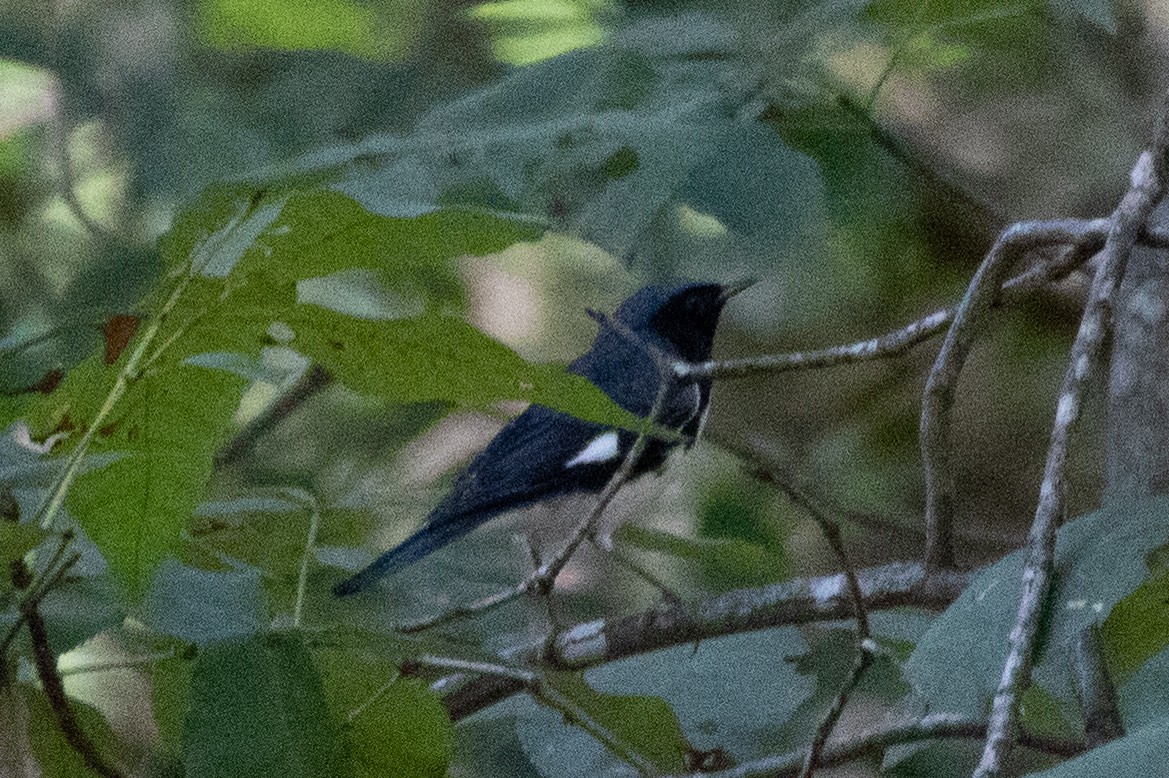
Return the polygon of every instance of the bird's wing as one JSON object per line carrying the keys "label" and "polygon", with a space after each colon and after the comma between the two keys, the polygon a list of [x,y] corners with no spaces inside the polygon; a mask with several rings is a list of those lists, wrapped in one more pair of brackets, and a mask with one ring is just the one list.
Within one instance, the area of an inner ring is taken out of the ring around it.
{"label": "bird's wing", "polygon": [[[431,513],[425,525],[398,546],[386,552],[362,571],[336,585],[333,591],[338,595],[348,595],[364,589],[381,577],[394,572],[461,537],[497,514],[528,505],[541,499],[582,489],[599,488],[619,465],[630,443],[613,431],[540,406],[531,406],[502,430],[456,480],[449,494]],[[605,435],[610,435],[614,445],[607,447]]]}
{"label": "bird's wing", "polygon": [[[495,509],[507,510],[549,496],[590,488],[594,479],[591,466],[612,460],[619,464],[621,455],[628,449],[628,444],[606,428],[535,404],[508,424],[470,464],[456,480],[449,495],[432,514],[431,521]],[[614,445],[610,447],[604,445],[610,438]]]}

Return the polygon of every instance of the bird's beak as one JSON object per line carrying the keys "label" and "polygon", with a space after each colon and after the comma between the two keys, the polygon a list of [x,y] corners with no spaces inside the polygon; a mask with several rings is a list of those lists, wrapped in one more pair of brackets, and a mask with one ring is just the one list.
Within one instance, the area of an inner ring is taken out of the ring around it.
{"label": "bird's beak", "polygon": [[723,290],[720,296],[720,302],[725,302],[734,296],[756,284],[759,279],[752,277],[748,277],[737,281],[729,283],[723,286]]}

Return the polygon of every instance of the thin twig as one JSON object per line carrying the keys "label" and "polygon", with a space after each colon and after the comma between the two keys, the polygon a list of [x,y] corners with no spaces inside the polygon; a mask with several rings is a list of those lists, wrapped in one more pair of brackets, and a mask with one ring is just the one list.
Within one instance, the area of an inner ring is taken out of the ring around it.
{"label": "thin twig", "polygon": [[579,726],[623,760],[645,775],[658,775],[657,769],[635,750],[624,743],[618,736],[592,717],[587,711],[568,696],[559,691],[539,673],[500,664],[479,662],[431,655],[424,655],[414,660],[417,664],[456,672],[506,680],[522,685],[535,699],[563,714],[566,720]]}
{"label": "thin twig", "polygon": [[[37,674],[65,741],[80,757],[87,767],[105,778],[121,778],[123,773],[104,759],[93,742],[82,728],[66,695],[61,677],[57,670],[56,659],[49,641],[47,629],[38,608],[40,600],[49,589],[39,592],[30,588],[31,575],[23,561],[15,560],[11,575],[15,589],[26,589],[26,596],[19,602],[19,613],[29,632]],[[49,580],[55,581],[76,562],[79,556],[74,554]]]}
{"label": "thin twig", "polygon": [[326,368],[314,363],[279,399],[248,423],[227,442],[216,454],[214,458],[215,466],[221,468],[236,463],[249,453],[263,436],[308,400],[332,383],[333,378]]}
{"label": "thin twig", "polygon": [[1039,499],[1029,536],[1018,614],[1009,638],[1010,647],[992,706],[987,737],[975,778],[991,778],[999,775],[1016,735],[1019,696],[1030,682],[1032,656],[1043,606],[1049,594],[1052,575],[1056,529],[1065,511],[1066,467],[1069,437],[1080,415],[1084,390],[1099,361],[1108,326],[1108,318],[1129,255],[1155,205],[1165,192],[1169,148],[1169,95],[1162,106],[1151,150],[1142,153],[1133,169],[1130,188],[1116,208],[1077,336],[1072,347],[1060,394]]}
{"label": "thin twig", "polygon": [[677,605],[683,604],[682,598],[668,586],[665,582],[626,552],[611,543],[603,544],[598,540],[594,540],[593,545],[657,590],[667,602]]}
{"label": "thin twig", "polygon": [[317,537],[320,523],[320,508],[319,503],[315,496],[306,490],[297,488],[289,488],[286,493],[292,498],[301,502],[306,505],[310,513],[309,525],[300,567],[293,612],[293,627],[297,629],[302,626],[303,607],[307,589],[307,584],[311,559],[315,558]]}
{"label": "thin twig", "polygon": [[862,590],[856,573],[845,551],[838,523],[821,511],[815,501],[781,477],[771,474],[762,455],[750,449],[743,453],[757,468],[760,473],[769,476],[766,480],[782,489],[793,502],[805,509],[817,523],[838,560],[848,588],[856,630],[857,657],[852,670],[818,725],[816,733],[807,750],[800,772],[800,778],[810,778],[819,763],[823,750],[854,690],[873,661],[875,648],[870,637],[869,623]]}
{"label": "thin twig", "polygon": [[[951,322],[958,309],[957,305],[939,309],[902,327],[873,338],[828,348],[716,361],[675,365],[674,370],[679,376],[695,378],[710,377],[718,379],[735,378],[805,369],[815,369],[889,358],[903,353],[943,331]],[[1012,229],[1034,241],[1034,246],[1067,245],[1082,250],[1061,252],[1057,257],[1044,261],[1006,281],[996,302],[1013,305],[1024,296],[1049,283],[1064,277],[1102,245],[1108,231],[1108,219],[1083,220],[1066,219],[1017,223]],[[1156,240],[1169,243],[1169,235],[1156,234]]]}
{"label": "thin twig", "polygon": [[811,778],[815,769],[821,762],[824,749],[852,694],[875,658],[875,647],[870,639],[865,639],[858,647],[858,653],[851,671],[839,690],[830,707],[821,720],[812,743],[806,750],[799,772],[799,778]]}
{"label": "thin twig", "polygon": [[926,532],[925,561],[928,569],[955,567],[952,536],[956,491],[952,459],[951,416],[958,381],[970,350],[981,331],[980,325],[989,312],[1012,264],[1022,253],[1050,243],[1051,233],[1048,229],[1037,230],[1033,223],[1016,223],[1002,232],[972,279],[955,315],[928,377],[923,397],[920,424],[920,440],[926,496],[925,520]]}
{"label": "thin twig", "polygon": [[57,513],[63,505],[67,493],[80,472],[82,463],[94,436],[101,427],[104,421],[133,384],[142,376],[141,364],[149,358],[148,351],[174,307],[179,301],[193,276],[185,273],[179,281],[156,317],[141,335],[135,348],[115,380],[96,415],[90,420],[82,436],[69,456],[64,470],[53,486],[36,516],[36,520],[43,529],[50,529]]}
{"label": "thin twig", "polygon": [[[826,767],[838,766],[874,754],[879,755],[892,746],[935,739],[982,738],[986,734],[987,722],[957,714],[936,713],[918,720],[897,724],[848,740],[831,743],[825,750],[821,764]],[[728,770],[706,774],[704,778],[794,778],[798,773],[804,759],[804,750],[798,750],[745,763]],[[1028,734],[1020,736],[1020,743],[1029,749],[1065,757],[1072,757],[1084,752],[1087,748],[1083,742]]]}
{"label": "thin twig", "polygon": [[411,660],[419,665],[449,671],[499,677],[517,681],[529,685],[536,685],[539,681],[539,676],[534,672],[517,667],[511,667],[503,664],[474,661],[426,654]]}
{"label": "thin twig", "polygon": [[[0,641],[0,663],[4,662],[10,648],[25,622],[25,608],[38,606],[48,592],[59,584],[71,567],[80,559],[80,555],[76,553],[58,567],[73,537],[71,532],[65,532],[61,537],[53,555],[40,573],[40,580],[34,579],[28,586],[20,587],[25,590],[18,605],[16,618]],[[22,564],[22,560],[16,560]]]}

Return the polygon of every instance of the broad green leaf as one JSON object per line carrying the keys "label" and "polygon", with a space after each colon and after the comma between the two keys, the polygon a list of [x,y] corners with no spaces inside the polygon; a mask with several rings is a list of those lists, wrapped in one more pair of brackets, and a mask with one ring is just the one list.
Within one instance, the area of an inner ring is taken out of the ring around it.
{"label": "broad green leaf", "polygon": [[1141,728],[1122,737],[1045,771],[1029,773],[1030,778],[1097,778],[1101,776],[1151,776],[1163,774],[1169,759],[1169,718],[1163,717],[1157,722]]}
{"label": "broad green leaf", "polygon": [[321,681],[307,649],[299,635],[273,634],[248,640],[219,643],[200,652],[191,676],[190,702],[183,729],[184,761],[188,778],[284,778],[288,776],[333,778],[343,775],[343,748],[329,714]]}
{"label": "broad green leaf", "polygon": [[151,669],[151,706],[155,723],[158,727],[162,746],[169,758],[181,758],[183,743],[183,723],[189,711],[192,674],[196,652],[191,651],[154,664]]}
{"label": "broad green leaf", "polygon": [[648,695],[601,693],[592,688],[579,673],[558,672],[549,674],[546,679],[550,686],[566,697],[586,716],[610,736],[622,749],[626,749],[664,773],[674,773],[684,771],[685,757],[691,748],[670,705],[661,698]]}
{"label": "broad green leaf", "polygon": [[521,217],[459,208],[436,208],[410,218],[374,214],[349,196],[325,188],[248,201],[243,190],[209,191],[205,203],[191,218],[208,230],[216,217],[229,223],[201,242],[195,225],[183,223],[170,243],[167,254],[195,251],[208,255],[202,264],[228,273],[225,286],[195,278],[171,320],[189,322],[172,346],[175,358],[207,351],[238,350],[255,353],[272,321],[282,321],[294,328],[293,347],[327,367],[340,381],[356,391],[394,402],[440,401],[482,408],[504,399],[532,400],[593,420],[627,426],[637,423],[588,382],[553,366],[534,366],[457,318],[435,314],[406,319],[357,318],[317,305],[299,303],[298,283],[360,269],[370,271],[395,294],[421,299],[425,308],[433,310],[457,307],[462,303],[452,259],[468,254],[487,254],[538,236],[542,229]]}
{"label": "broad green leaf", "polygon": [[356,56],[381,59],[398,58],[422,28],[423,15],[417,4],[410,1],[391,3],[392,13],[380,14],[372,7],[353,0],[327,0],[323,3],[304,0],[203,0],[198,4],[200,32],[208,44],[227,50],[256,47],[284,50],[339,50]]}
{"label": "broad green leaf", "polygon": [[1115,605],[1103,623],[1101,631],[1110,669],[1117,683],[1123,682],[1139,669],[1144,663],[1169,645],[1169,567],[1154,573],[1130,594]]}
{"label": "broad green leaf", "polygon": [[502,399],[529,400],[572,413],[581,418],[635,429],[642,425],[636,417],[620,408],[591,383],[556,366],[529,364],[512,351],[459,319],[442,315],[390,321],[351,318],[317,306],[301,306],[289,322],[297,334],[292,345],[324,366],[345,385],[360,393],[399,403],[438,401],[473,407],[487,407]]}
{"label": "broad green leaf", "polygon": [[[528,757],[517,733],[518,721],[516,715],[503,715],[499,712],[504,708],[515,707],[517,703],[502,703],[459,724],[459,736],[456,740],[451,767],[451,774],[475,776],[507,776],[511,778],[545,778]],[[517,704],[532,704],[526,698]]]}
{"label": "broad green leaf", "polygon": [[548,59],[572,50],[594,46],[601,42],[605,33],[599,17],[616,12],[612,0],[498,0],[477,5],[470,12],[472,17],[487,23],[492,35],[493,48],[497,59],[511,64],[524,65]]}
{"label": "broad green leaf", "polygon": [[[345,723],[342,729],[354,774],[371,778],[390,774],[407,778],[426,778],[444,776],[451,758],[454,740],[453,727],[440,699],[419,679],[399,677],[398,668],[389,661],[371,662],[365,654],[355,649],[351,653],[332,650],[320,652],[318,659],[334,719]],[[387,655],[386,641],[378,641],[377,654],[383,657]],[[410,654],[417,651],[417,646],[403,646]]]}
{"label": "broad green leaf", "polygon": [[211,473],[213,453],[221,443],[239,399],[243,381],[231,374],[180,364],[145,377],[134,385],[123,401],[123,414],[110,422],[95,439],[94,450],[117,450],[125,455],[106,468],[80,476],[68,495],[67,505],[103,553],[114,574],[136,595],[141,596],[162,559],[176,551],[180,534],[201,497]]}
{"label": "broad green leaf", "polygon": [[345,730],[349,744],[351,761],[356,775],[372,778],[390,774],[404,778],[439,778],[446,775],[452,752],[454,733],[449,717],[439,698],[419,679],[400,678],[349,723]]}
{"label": "broad green leaf", "polygon": [[[680,723],[687,741],[700,750],[725,749],[738,761],[762,757],[773,752],[775,734],[813,691],[815,682],[799,673],[792,657],[805,653],[806,644],[797,628],[785,628],[704,640],[700,644],[676,646],[601,666],[584,673],[590,686],[602,693],[616,695],[649,695],[666,701]],[[541,735],[537,721],[533,734],[538,743]],[[742,678],[753,678],[752,684],[742,684]]]}
{"label": "broad green leaf", "polygon": [[[1084,626],[1104,620],[1115,605],[1139,587],[1146,576],[1146,557],[1169,539],[1169,499],[1152,499],[1132,504],[1107,508],[1068,522],[1058,531],[1055,560],[1055,577],[1036,661],[1036,680],[1063,704],[1075,704],[1064,684],[1061,669],[1069,658],[1063,654]],[[935,709],[982,715],[996,689],[1008,648],[1008,636],[1017,616],[1024,551],[1018,551],[981,571],[954,604],[935,620],[906,664],[906,677]]]}
{"label": "broad green leaf", "polygon": [[32,438],[39,441],[56,432],[64,432],[69,435],[53,449],[57,452],[68,452],[84,432],[90,419],[94,418],[114,384],[120,366],[106,366],[100,354],[94,354],[69,370],[62,381],[53,393],[35,398],[25,411]]}
{"label": "broad green leaf", "polygon": [[262,632],[268,624],[268,609],[261,585],[260,572],[254,569],[226,572],[215,572],[188,567],[168,558],[157,570],[153,583],[142,604],[141,620],[157,634],[171,636],[183,641],[200,645],[232,638],[243,638]]}
{"label": "broad green leaf", "polygon": [[[10,565],[13,561],[21,559],[25,554],[38,546],[47,534],[37,526],[29,523],[16,523],[4,518],[0,518],[0,563],[6,571],[10,569]],[[4,582],[0,584],[0,592],[6,591],[6,587],[11,586],[11,577],[5,574]]]}
{"label": "broad green leaf", "polygon": [[1158,721],[1165,715],[1165,705],[1164,690],[1169,687],[1169,648],[1156,654],[1145,662],[1123,682],[1117,684],[1118,702],[1125,727],[1130,732],[1138,728]]}

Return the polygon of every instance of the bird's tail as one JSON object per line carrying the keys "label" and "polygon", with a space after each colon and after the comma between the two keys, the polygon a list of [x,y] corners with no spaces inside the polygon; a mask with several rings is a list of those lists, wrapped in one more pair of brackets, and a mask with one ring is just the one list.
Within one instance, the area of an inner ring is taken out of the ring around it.
{"label": "bird's tail", "polygon": [[399,545],[383,554],[368,566],[353,576],[334,585],[333,592],[336,596],[344,596],[356,593],[366,588],[383,576],[391,574],[403,568],[464,535],[481,522],[464,522],[442,521],[428,523]]}

